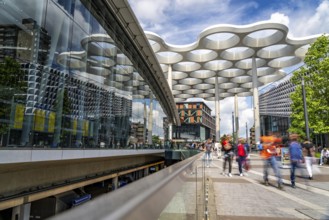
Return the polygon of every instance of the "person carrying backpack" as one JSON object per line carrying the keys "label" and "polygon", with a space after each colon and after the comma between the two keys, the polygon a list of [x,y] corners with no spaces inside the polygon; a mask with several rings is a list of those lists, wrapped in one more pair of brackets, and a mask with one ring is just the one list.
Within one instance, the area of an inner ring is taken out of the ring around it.
{"label": "person carrying backpack", "polygon": [[247,151],[245,145],[242,143],[245,142],[241,139],[239,139],[237,149],[236,155],[237,159],[238,165],[240,176],[243,176],[242,168],[243,164],[247,163],[246,162],[247,155]]}

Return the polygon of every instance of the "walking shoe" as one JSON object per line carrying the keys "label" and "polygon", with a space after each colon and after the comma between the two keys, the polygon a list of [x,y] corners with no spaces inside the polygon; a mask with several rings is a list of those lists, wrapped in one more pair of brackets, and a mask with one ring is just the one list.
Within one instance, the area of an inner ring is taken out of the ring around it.
{"label": "walking shoe", "polygon": [[221,175],[225,176],[225,172],[222,172]]}
{"label": "walking shoe", "polygon": [[278,183],[278,189],[283,189],[282,183]]}
{"label": "walking shoe", "polygon": [[263,183],[267,186],[269,185],[269,182],[267,180]]}
{"label": "walking shoe", "polygon": [[232,177],[232,174],[230,173],[227,175],[230,177]]}
{"label": "walking shoe", "polygon": [[309,180],[312,180],[314,178],[311,176],[309,176]]}
{"label": "walking shoe", "polygon": [[242,172],[241,174],[240,172],[240,176],[243,176]]}
{"label": "walking shoe", "polygon": [[291,185],[292,188],[296,188],[295,184],[293,182]]}

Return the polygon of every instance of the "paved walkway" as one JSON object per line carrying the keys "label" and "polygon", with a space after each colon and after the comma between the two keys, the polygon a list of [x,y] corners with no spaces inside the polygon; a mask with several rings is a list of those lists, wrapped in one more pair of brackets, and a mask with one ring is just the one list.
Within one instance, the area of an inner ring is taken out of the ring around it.
{"label": "paved walkway", "polygon": [[232,177],[222,175],[222,159],[215,159],[211,162],[209,167],[205,168],[206,185],[209,187],[209,208],[208,219],[232,220],[239,219],[247,220],[302,219],[329,219],[329,167],[315,165],[316,172],[312,181],[301,177],[297,177],[296,182],[296,188],[290,188],[290,172],[289,168],[280,168],[284,181],[283,190],[277,189],[276,179],[273,175],[273,171],[270,169],[270,185],[266,186],[263,182],[263,173],[262,160],[258,154],[251,154],[251,165],[252,167],[247,176],[240,177],[237,166],[237,162],[233,161],[233,168]]}

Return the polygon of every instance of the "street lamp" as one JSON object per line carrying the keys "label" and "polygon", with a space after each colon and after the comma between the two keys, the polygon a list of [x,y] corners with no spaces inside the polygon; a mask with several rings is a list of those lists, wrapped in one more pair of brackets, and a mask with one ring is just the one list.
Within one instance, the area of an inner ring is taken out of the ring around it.
{"label": "street lamp", "polygon": [[301,85],[302,83],[302,92],[303,98],[304,112],[305,126],[306,132],[306,136],[309,141],[310,135],[309,133],[308,118],[307,106],[306,99],[306,95],[304,82],[304,78],[302,75],[301,81],[302,79]]}

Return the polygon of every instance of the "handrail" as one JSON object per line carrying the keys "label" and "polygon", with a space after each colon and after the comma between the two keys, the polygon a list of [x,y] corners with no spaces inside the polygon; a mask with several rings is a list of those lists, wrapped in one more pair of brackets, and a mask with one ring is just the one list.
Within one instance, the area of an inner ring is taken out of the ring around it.
{"label": "handrail", "polygon": [[75,220],[104,219],[140,219],[149,220],[157,219],[163,210],[173,197],[180,189],[184,181],[186,174],[193,173],[195,162],[201,155],[198,154],[155,173],[135,182],[129,184],[110,193],[97,198],[81,206],[55,216],[50,219],[54,220],[69,219]]}

